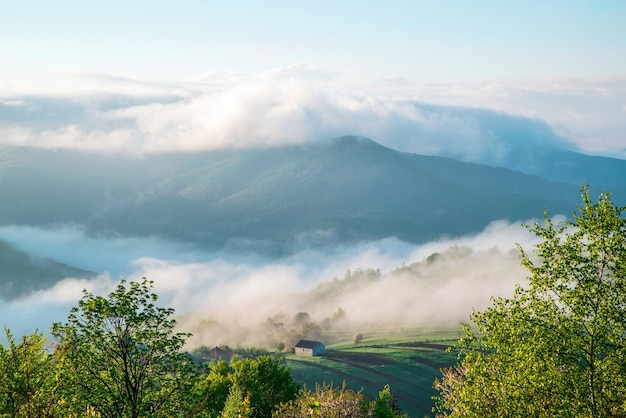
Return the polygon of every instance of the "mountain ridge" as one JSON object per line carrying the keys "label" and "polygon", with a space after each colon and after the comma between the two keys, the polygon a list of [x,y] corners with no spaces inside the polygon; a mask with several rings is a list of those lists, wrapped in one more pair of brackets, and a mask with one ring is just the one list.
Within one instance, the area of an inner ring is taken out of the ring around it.
{"label": "mountain ridge", "polygon": [[[579,202],[581,184],[554,180],[513,170],[438,156],[427,156],[397,151],[364,137],[345,136],[324,141],[268,148],[129,156],[76,151],[0,146],[0,227],[22,226],[54,231],[65,225],[76,226],[88,237],[101,238],[145,238],[188,245],[190,251],[256,254],[278,259],[312,247],[320,249],[393,237],[414,244],[477,233],[494,221],[524,222],[542,217],[545,208],[552,214],[570,214]],[[0,295],[16,297],[50,285],[68,275],[86,277],[94,274],[51,259],[45,259],[17,249],[8,239],[0,242],[0,260],[11,275],[0,277]],[[595,191],[614,191],[616,203],[626,200],[619,173],[626,168],[626,162],[614,160],[603,175],[617,176],[617,186],[591,184]],[[581,155],[572,158],[572,173],[584,174],[602,167],[603,159]],[[558,168],[563,160],[548,157],[556,150],[539,150],[537,173],[552,172],[563,177]],[[136,253],[150,256],[148,247]]]}
{"label": "mountain ridge", "polygon": [[302,236],[326,236],[329,243],[373,240],[394,236],[410,242],[423,242],[443,236],[456,236],[478,232],[494,219],[517,221],[541,216],[545,207],[553,213],[569,212],[577,198],[580,185],[553,181],[504,168],[459,161],[449,158],[399,152],[362,137],[345,136],[325,141],[271,148],[148,155],[139,158],[62,150],[18,149],[0,154],[0,188],[11,203],[0,208],[0,224],[48,225],[68,222],[83,225],[91,232],[141,236],[154,235],[216,249],[231,246],[233,242],[272,242],[273,254],[284,254],[291,242]]}

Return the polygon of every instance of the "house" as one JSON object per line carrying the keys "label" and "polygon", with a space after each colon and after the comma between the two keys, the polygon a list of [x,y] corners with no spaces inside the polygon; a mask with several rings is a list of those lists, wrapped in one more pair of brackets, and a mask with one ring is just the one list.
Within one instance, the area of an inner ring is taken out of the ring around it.
{"label": "house", "polygon": [[227,362],[229,362],[230,361],[232,357],[232,353],[231,353],[220,348],[216,346],[210,350],[207,356],[209,360],[223,360]]}
{"label": "house", "polygon": [[325,350],[325,346],[321,342],[317,341],[304,340],[300,340],[295,346],[295,354],[305,356],[318,356],[323,354]]}

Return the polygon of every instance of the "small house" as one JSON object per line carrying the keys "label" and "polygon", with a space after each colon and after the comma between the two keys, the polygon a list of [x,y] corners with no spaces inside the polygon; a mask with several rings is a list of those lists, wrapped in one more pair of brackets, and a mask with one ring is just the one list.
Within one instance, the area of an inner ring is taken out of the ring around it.
{"label": "small house", "polygon": [[318,356],[323,354],[325,350],[325,346],[321,342],[317,341],[304,340],[300,340],[295,346],[295,354],[303,356]]}
{"label": "small house", "polygon": [[211,360],[223,360],[227,362],[229,362],[230,361],[232,357],[232,353],[226,351],[216,346],[209,351],[208,355],[208,359]]}

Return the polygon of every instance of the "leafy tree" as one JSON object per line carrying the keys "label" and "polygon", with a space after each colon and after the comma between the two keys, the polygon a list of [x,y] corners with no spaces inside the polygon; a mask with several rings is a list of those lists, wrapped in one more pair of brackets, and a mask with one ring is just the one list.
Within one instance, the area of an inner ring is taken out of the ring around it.
{"label": "leafy tree", "polygon": [[52,332],[66,352],[66,372],[63,377],[64,401],[69,414],[81,415],[88,409],[107,417],[172,416],[182,413],[186,407],[183,397],[187,392],[186,387],[192,384],[195,376],[192,361],[180,351],[188,334],[172,332],[176,323],[171,317],[173,309],[156,307],[157,294],[152,293],[152,282],[144,278],[140,282],[121,283],[107,298],[93,295],[85,290],[81,301],[71,310],[67,324],[55,323]]}
{"label": "leafy tree", "polygon": [[0,346],[0,415],[16,417],[42,417],[55,416],[58,402],[58,383],[57,374],[62,365],[63,353],[59,352],[54,356],[45,349],[46,340],[42,333],[36,332],[31,335],[24,336],[18,344],[9,330],[5,328],[8,347]]}
{"label": "leafy tree", "polygon": [[228,363],[222,360],[210,362],[208,374],[197,380],[191,390],[191,397],[200,401],[194,411],[194,416],[203,417],[218,417],[223,412],[233,384],[231,376],[233,370]]}
{"label": "leafy tree", "polygon": [[225,405],[224,409],[221,414],[221,418],[248,418],[252,416],[252,410],[250,406],[250,400],[249,395],[244,396],[244,393],[238,385],[233,385],[230,389]]}
{"label": "leafy tree", "polygon": [[378,397],[369,405],[370,416],[381,418],[387,418],[406,417],[407,415],[403,414],[397,403],[395,396],[392,393],[389,385],[385,385],[385,387],[380,391]]}
{"label": "leafy tree", "polygon": [[281,404],[272,416],[276,418],[308,418],[312,417],[355,418],[375,417],[380,418],[402,418],[406,417],[395,404],[395,400],[388,385],[379,393],[379,397],[369,403],[361,391],[357,392],[347,388],[345,383],[340,387],[336,387],[331,384],[317,385],[315,392],[303,389],[296,400]]}
{"label": "leafy tree", "polygon": [[298,383],[294,381],[290,371],[285,365],[281,357],[276,359],[269,356],[261,356],[257,360],[247,359],[242,360],[236,359],[231,360],[232,374],[232,379],[235,385],[239,386],[243,392],[248,394],[253,411],[251,416],[258,418],[269,417],[279,404],[295,399],[300,387]]}
{"label": "leafy tree", "polygon": [[542,241],[535,248],[535,257],[521,250],[523,266],[530,272],[527,287],[518,286],[512,298],[496,298],[485,312],[474,312],[471,317],[474,327],[465,326],[467,336],[458,343],[464,354],[459,365],[443,372],[443,377],[434,384],[440,393],[436,409],[440,416],[463,417],[529,416],[546,417],[602,417],[626,415],[626,220],[622,215],[625,208],[614,205],[609,194],[602,194],[595,203],[590,200],[588,186],[582,188],[583,205],[578,207],[571,220],[557,223],[552,221],[546,212],[544,225],[536,224],[530,228]]}
{"label": "leafy tree", "polygon": [[278,409],[274,412],[273,417],[278,418],[302,418],[317,417],[354,418],[367,417],[367,402],[362,393],[347,389],[344,382],[343,387],[335,387],[332,385],[317,385],[315,392],[306,390],[302,390],[296,399],[286,403],[282,403]]}
{"label": "leafy tree", "polygon": [[300,388],[299,384],[294,381],[289,370],[284,364],[282,358],[274,358],[270,356],[261,356],[257,359],[245,359],[233,358],[230,363],[219,361],[211,363],[209,373],[194,386],[195,399],[206,399],[201,416],[215,417],[221,415],[231,416],[237,410],[252,417],[258,418],[269,417],[279,404],[295,399]]}

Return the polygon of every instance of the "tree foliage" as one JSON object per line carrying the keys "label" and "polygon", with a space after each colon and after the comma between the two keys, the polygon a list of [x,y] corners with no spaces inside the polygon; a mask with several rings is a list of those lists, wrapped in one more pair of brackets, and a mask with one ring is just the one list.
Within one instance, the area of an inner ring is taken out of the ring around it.
{"label": "tree foliage", "polygon": [[57,416],[57,399],[59,384],[58,374],[61,369],[63,357],[63,353],[57,352],[55,356],[47,352],[45,348],[46,338],[39,332],[22,337],[21,341],[17,342],[10,331],[5,328],[8,347],[0,346],[0,416],[25,417],[44,417]]}
{"label": "tree foliage", "polygon": [[379,418],[402,418],[406,417],[397,406],[393,395],[387,384],[380,393],[378,398],[369,402],[362,393],[347,389],[345,382],[340,388],[329,384],[317,385],[315,391],[303,389],[295,400],[282,404],[274,412],[272,416],[276,418],[307,418],[311,417],[356,418],[374,417]]}
{"label": "tree foliage", "polygon": [[229,364],[223,361],[213,362],[210,366],[210,370],[206,377],[196,385],[195,390],[199,399],[203,393],[207,400],[204,409],[209,416],[214,416],[216,411],[231,414],[237,410],[243,411],[251,417],[269,417],[278,405],[295,399],[300,389],[300,385],[294,381],[290,371],[285,365],[281,358],[274,358],[270,356],[261,356],[257,359],[243,359],[233,358]]}
{"label": "tree foliage", "polygon": [[466,335],[459,345],[464,355],[459,365],[443,372],[443,377],[434,384],[440,393],[436,409],[440,416],[463,417],[527,417],[602,417],[626,415],[626,221],[622,215],[625,208],[616,206],[608,194],[602,194],[595,203],[590,200],[588,186],[582,188],[583,203],[570,220],[555,222],[546,214],[544,224],[536,224],[529,229],[542,241],[535,247],[534,255],[521,250],[523,266],[530,272],[527,286],[518,286],[512,298],[494,298],[492,306],[483,312],[474,312],[471,317],[474,326],[465,325]]}
{"label": "tree foliage", "polygon": [[181,410],[181,395],[185,393],[185,388],[193,378],[193,367],[190,360],[180,351],[188,334],[174,333],[175,322],[171,317],[174,310],[155,306],[157,295],[151,292],[152,283],[145,278],[138,282],[121,282],[108,297],[95,296],[86,291],[76,307],[71,310],[67,324],[54,323],[52,332],[66,352],[67,373],[63,377],[64,403],[69,412],[80,413],[91,408],[104,417],[171,416],[173,410]]}
{"label": "tree foliage", "polygon": [[[138,282],[122,282],[106,297],[96,296],[86,291],[76,307],[71,309],[67,323],[53,323],[52,333],[56,340],[55,350],[45,346],[46,340],[41,332],[23,337],[18,343],[7,329],[8,346],[0,345],[0,416],[25,417],[180,417],[217,418],[238,417],[263,418],[273,416],[309,416],[350,417],[369,416],[383,418],[393,418],[402,416],[387,385],[376,400],[369,402],[358,392],[326,386],[314,393],[302,390],[281,358],[262,354],[255,358],[235,357],[228,363],[223,360],[195,365],[191,356],[181,351],[188,334],[174,332],[175,322],[172,318],[173,310],[156,306],[157,295],[152,292],[152,283],[145,278]],[[261,351],[253,349],[241,352],[249,357]]]}

